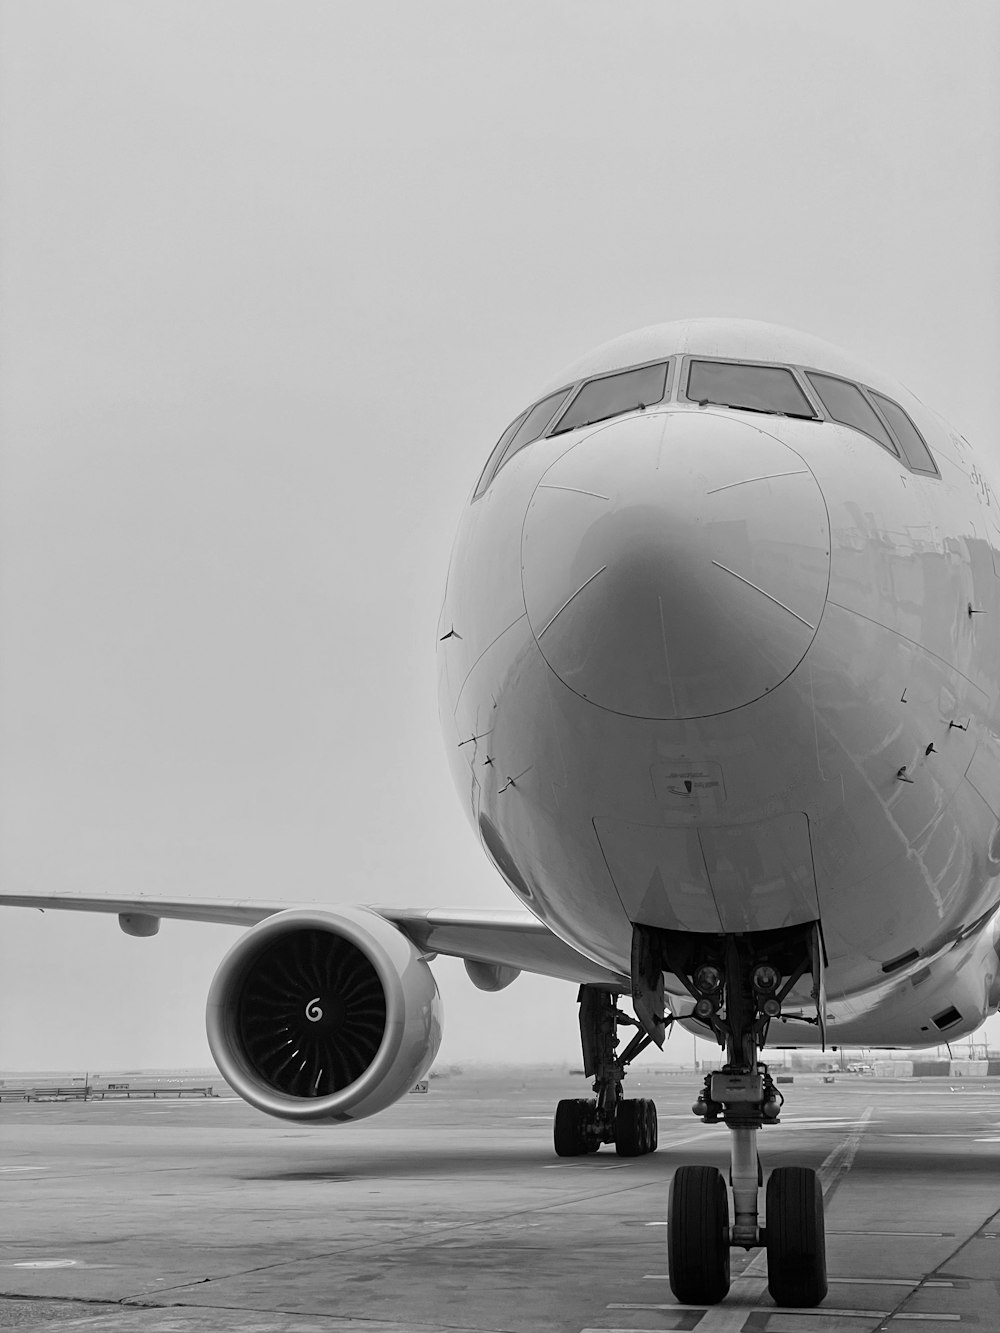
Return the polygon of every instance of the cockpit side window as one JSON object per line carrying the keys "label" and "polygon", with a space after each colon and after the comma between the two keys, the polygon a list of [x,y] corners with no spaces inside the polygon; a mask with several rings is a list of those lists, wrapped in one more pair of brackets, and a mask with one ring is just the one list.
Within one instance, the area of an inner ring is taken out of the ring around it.
{"label": "cockpit side window", "polygon": [[489,458],[480,478],[473,496],[474,500],[479,498],[488,487],[499,466],[499,461],[502,457],[508,445],[526,417],[527,412],[520,415],[508,426],[490,454]]}
{"label": "cockpit side window", "polygon": [[711,404],[735,409],[814,419],[816,414],[790,369],[774,366],[700,360],[689,361],[686,399],[705,405]]}
{"label": "cockpit side window", "polygon": [[807,378],[830,418],[834,421],[860,431],[873,439],[897,458],[899,452],[874,409],[857,386],[840,378],[808,370]]}
{"label": "cockpit side window", "polygon": [[936,476],[940,474],[928,447],[909,416],[900,405],[880,394],[870,390],[871,397],[885,418],[901,447],[906,460],[913,471]]}
{"label": "cockpit side window", "polygon": [[519,450],[541,437],[554,416],[562,407],[571,391],[571,387],[566,387],[538,402],[514,420],[504,433],[493,450],[474,493],[473,500],[477,499],[486,491],[498,472]]}
{"label": "cockpit side window", "polygon": [[553,417],[562,406],[570,392],[570,388],[564,388],[540,401],[529,410],[501,458],[497,470],[498,471],[521,449],[542,436]]}
{"label": "cockpit side window", "polygon": [[551,433],[556,435],[660,402],[666,392],[668,361],[599,377],[589,381],[582,386]]}

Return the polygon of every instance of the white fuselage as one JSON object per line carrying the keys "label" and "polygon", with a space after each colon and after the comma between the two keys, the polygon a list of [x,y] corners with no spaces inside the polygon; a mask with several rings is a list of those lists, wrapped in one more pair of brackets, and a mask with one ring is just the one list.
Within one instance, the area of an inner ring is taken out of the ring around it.
{"label": "white fuselage", "polygon": [[[558,384],[662,357],[672,357],[669,388],[662,402],[531,443],[512,457],[462,516],[439,631],[442,718],[456,782],[484,845],[514,891],[559,936],[593,959],[628,975],[633,923],[699,932],[740,933],[819,920],[828,962],[829,1040],[919,1046],[974,1029],[999,999],[993,911],[1000,897],[1000,744],[996,735],[1000,654],[1000,520],[994,493],[971,447],[903,388],[807,336],[744,322],[695,321],[649,329],[601,349]],[[860,431],[839,423],[695,404],[679,391],[690,355],[807,367],[862,382],[902,404],[931,449],[940,476],[916,473]],[[815,1030],[793,1020],[770,1033],[778,1045],[815,1041]],[[690,1012],[689,996],[667,976],[675,1013]]]}

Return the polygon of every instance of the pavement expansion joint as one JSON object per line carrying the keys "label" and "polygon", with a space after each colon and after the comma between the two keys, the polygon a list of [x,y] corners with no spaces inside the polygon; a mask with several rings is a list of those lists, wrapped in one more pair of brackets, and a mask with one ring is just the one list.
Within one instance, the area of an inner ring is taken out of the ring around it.
{"label": "pavement expansion joint", "polygon": [[126,1303],[125,1299],[119,1299],[108,1297],[89,1297],[85,1295],[68,1295],[15,1292],[0,1290],[0,1300],[9,1300],[28,1303],[46,1304],[87,1305],[101,1306],[105,1307],[122,1305]]}
{"label": "pavement expansion joint", "polygon": [[886,1317],[888,1321],[921,1321],[962,1322],[962,1315],[955,1313],[947,1313],[906,1311],[903,1307],[924,1291],[946,1285],[954,1290],[967,1289],[968,1281],[963,1281],[961,1276],[951,1277],[947,1267],[967,1245],[980,1238],[987,1227],[995,1223],[1000,1214],[998,1210],[988,1216],[985,1221],[964,1239],[960,1241],[942,1262],[915,1285],[912,1290],[899,1300]]}

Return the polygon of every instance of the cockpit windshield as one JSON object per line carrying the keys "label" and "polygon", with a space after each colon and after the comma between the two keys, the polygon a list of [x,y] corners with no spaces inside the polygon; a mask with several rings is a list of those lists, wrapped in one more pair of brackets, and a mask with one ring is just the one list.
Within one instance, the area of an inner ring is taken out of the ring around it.
{"label": "cockpit windshield", "polygon": [[563,389],[542,400],[530,409],[510,441],[507,448],[501,458],[498,468],[502,466],[522,448],[531,443],[543,435],[549,422],[568,396],[569,389]]}
{"label": "cockpit windshield", "polygon": [[689,367],[686,398],[704,405],[712,404],[736,409],[811,419],[816,419],[816,414],[791,371],[782,367],[699,360],[691,360]]}
{"label": "cockpit windshield", "polygon": [[596,378],[584,384],[552,431],[553,435],[562,433],[660,402],[665,394],[668,362],[663,362]]}
{"label": "cockpit windshield", "polygon": [[929,449],[910,418],[900,405],[882,395],[872,391],[871,395],[899,441],[909,466],[915,471],[938,477],[940,474]]}
{"label": "cockpit windshield", "polygon": [[553,437],[670,400],[802,419],[816,422],[833,421],[866,434],[914,472],[936,477],[940,475],[929,449],[910,417],[898,403],[852,381],[810,368],[693,357],[685,358],[686,370],[678,375],[676,357],[599,375],[548,394],[514,419],[493,449],[472,498],[482,497],[504,465],[525,447],[542,438]]}
{"label": "cockpit windshield", "polygon": [[863,433],[874,439],[892,454],[898,457],[898,451],[885,428],[859,387],[840,378],[809,370],[806,374],[810,384],[833,421],[846,425]]}

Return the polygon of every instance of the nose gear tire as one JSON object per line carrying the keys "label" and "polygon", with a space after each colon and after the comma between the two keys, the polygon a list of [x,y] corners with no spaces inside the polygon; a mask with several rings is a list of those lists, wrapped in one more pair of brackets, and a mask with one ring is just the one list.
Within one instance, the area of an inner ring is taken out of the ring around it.
{"label": "nose gear tire", "polygon": [[800,1167],[781,1167],[771,1172],[766,1189],[766,1239],[769,1292],[777,1305],[804,1308],[819,1305],[827,1295],[824,1216],[822,1192],[815,1171]]}
{"label": "nose gear tire", "polygon": [[670,1185],[668,1208],[668,1266],[670,1287],[677,1300],[685,1304],[716,1304],[724,1299],[730,1288],[729,1209],[727,1189],[723,1175],[717,1168],[706,1166],[681,1166],[675,1172]]}

